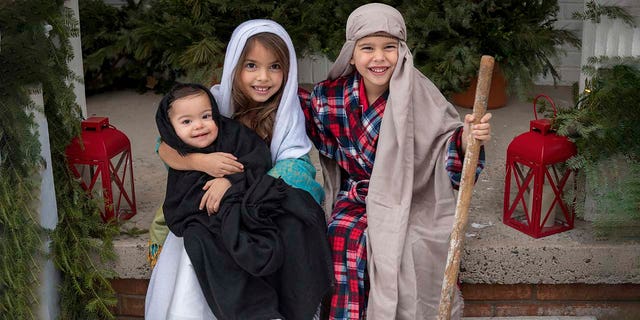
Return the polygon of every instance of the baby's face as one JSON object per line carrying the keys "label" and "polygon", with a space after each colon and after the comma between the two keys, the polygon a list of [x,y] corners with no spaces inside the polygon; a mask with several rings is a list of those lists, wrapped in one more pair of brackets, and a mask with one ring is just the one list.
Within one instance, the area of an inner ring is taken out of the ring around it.
{"label": "baby's face", "polygon": [[216,140],[218,133],[218,128],[212,116],[212,108],[208,96],[204,93],[200,94],[196,94],[177,99],[171,105],[168,112],[171,123],[179,138],[185,143],[193,147],[199,148],[203,148],[208,146]]}

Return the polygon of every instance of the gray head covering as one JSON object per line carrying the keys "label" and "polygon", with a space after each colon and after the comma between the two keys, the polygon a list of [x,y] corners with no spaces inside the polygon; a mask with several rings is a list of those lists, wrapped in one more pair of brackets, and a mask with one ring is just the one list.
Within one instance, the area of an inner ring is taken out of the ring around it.
{"label": "gray head covering", "polygon": [[311,148],[311,143],[306,134],[305,121],[297,93],[298,87],[296,54],[291,39],[283,27],[274,21],[261,19],[247,21],[239,25],[234,31],[227,47],[224,63],[222,76],[220,84],[213,86],[211,91],[223,116],[231,117],[235,111],[231,99],[231,94],[234,70],[249,38],[256,34],[266,32],[278,35],[287,45],[289,52],[290,66],[286,84],[283,90],[283,94],[277,110],[270,148],[273,163],[279,160],[291,158],[298,158],[308,153]]}
{"label": "gray head covering", "polygon": [[407,48],[406,43],[406,29],[404,20],[400,12],[394,8],[385,4],[377,3],[370,3],[362,6],[353,11],[348,18],[346,28],[346,40],[338,57],[329,72],[328,78],[332,80],[349,74],[353,71],[353,67],[350,63],[354,49],[356,41],[362,38],[378,32],[384,32],[399,39],[400,40],[399,57],[405,57],[408,53],[408,58],[411,58],[411,54]]}
{"label": "gray head covering", "polygon": [[[406,45],[406,28],[401,14],[394,8],[384,4],[372,3],[357,8],[348,18],[346,30],[346,41],[339,56],[329,72],[329,80],[353,73],[353,68],[349,63],[357,40],[377,32],[384,32],[399,39],[398,60],[389,84],[389,96],[385,109],[366,201],[368,225],[367,230],[367,262],[370,284],[367,318],[371,320],[386,319],[436,319],[448,248],[448,239],[451,231],[455,209],[455,197],[445,166],[448,143],[452,134],[461,124],[457,111],[444,97],[430,80],[414,68],[412,56]],[[452,319],[460,319],[462,302],[457,294],[454,304]]]}

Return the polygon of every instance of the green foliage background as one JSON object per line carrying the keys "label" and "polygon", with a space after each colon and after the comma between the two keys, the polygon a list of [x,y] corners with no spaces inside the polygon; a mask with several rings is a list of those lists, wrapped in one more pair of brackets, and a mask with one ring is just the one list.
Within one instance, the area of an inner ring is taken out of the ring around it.
{"label": "green foliage background", "polygon": [[[224,50],[234,28],[245,20],[259,18],[272,19],[282,24],[291,36],[299,56],[308,53],[320,53],[332,60],[338,55],[345,38],[345,26],[348,15],[357,7],[370,1],[344,1],[326,0],[320,1],[290,0],[266,2],[253,0],[239,2],[231,0],[142,0],[137,4],[131,3],[121,10],[120,21],[117,25],[102,24],[99,28],[83,30],[82,36],[91,39],[109,34],[110,45],[100,48],[92,46],[84,48],[85,60],[89,72],[114,72],[121,75],[127,67],[131,77],[143,82],[149,76],[171,83],[178,78],[209,84],[216,82],[224,57]],[[557,0],[448,0],[392,1],[381,1],[397,8],[404,16],[407,27],[409,47],[413,50],[416,66],[435,82],[444,93],[458,92],[466,89],[472,77],[477,74],[480,58],[483,54],[494,55],[514,92],[523,95],[531,88],[537,76],[550,74],[557,81],[559,76],[552,64],[553,59],[563,54],[561,44],[580,45],[579,39],[569,31],[556,29],[554,25],[558,9]],[[81,20],[98,20],[105,16],[114,16],[113,8],[103,9],[104,14],[97,15],[98,0],[81,0]],[[104,61],[120,61],[109,64],[106,69]],[[106,78],[102,85],[112,86]],[[90,73],[86,79],[90,83],[92,78]]]}
{"label": "green foliage background", "polygon": [[482,0],[478,1],[458,0],[441,1],[437,0],[404,1],[403,6],[409,34],[408,44],[413,51],[416,64],[421,71],[429,77],[445,92],[457,92],[465,90],[469,84],[471,76],[477,74],[481,55],[492,55],[504,74],[511,92],[523,97],[528,93],[539,75],[551,75],[555,81],[559,80],[559,75],[553,65],[553,59],[564,54],[562,44],[580,47],[580,40],[570,31],[557,28],[554,24],[559,10],[558,0]]}
{"label": "green foliage background", "polygon": [[[293,41],[299,54],[306,52],[316,52],[335,57],[344,39],[344,24],[350,12],[365,1],[309,1],[291,0],[267,2],[256,0],[239,1],[227,0],[141,0],[137,3],[130,1],[128,5],[116,10],[103,4],[100,0],[79,0],[81,21],[98,21],[106,16],[115,17],[118,22],[113,24],[96,23],[82,28],[83,52],[88,88],[98,90],[115,86],[120,83],[137,82],[136,87],[143,89],[147,84],[146,76],[151,76],[160,81],[155,90],[163,91],[179,79],[209,84],[215,83],[221,72],[226,46],[235,27],[246,20],[261,18],[271,19],[285,26]],[[99,45],[90,39],[102,38]],[[86,38],[89,42],[89,46],[84,45]]]}
{"label": "green foliage background", "polygon": [[[67,168],[64,150],[74,136],[79,135],[81,114],[79,106],[75,103],[72,82],[76,77],[66,66],[72,55],[68,39],[78,33],[77,24],[70,10],[63,7],[64,0],[18,0],[0,2],[0,107],[3,115],[0,120],[0,319],[37,319],[39,270],[44,257],[42,238],[51,237],[51,259],[60,273],[60,319],[109,319],[114,318],[109,309],[117,301],[106,277],[111,275],[110,271],[99,265],[100,261],[114,257],[111,239],[117,230],[115,226],[102,224],[97,208],[86,196]],[[54,231],[45,230],[39,226],[38,200],[41,168],[46,164],[41,157],[34,112],[44,112],[48,125],[59,223]],[[36,91],[43,94],[44,110],[37,110],[29,96]]]}

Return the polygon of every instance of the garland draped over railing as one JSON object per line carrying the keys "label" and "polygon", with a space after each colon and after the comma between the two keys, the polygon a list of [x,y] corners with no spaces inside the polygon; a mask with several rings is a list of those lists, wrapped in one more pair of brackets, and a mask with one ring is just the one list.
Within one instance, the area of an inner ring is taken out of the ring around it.
{"label": "garland draped over railing", "polygon": [[[60,319],[113,319],[110,308],[116,304],[115,295],[107,278],[114,274],[104,266],[104,261],[115,257],[111,239],[117,232],[116,226],[101,224],[97,207],[86,195],[67,168],[64,150],[74,136],[80,133],[81,110],[75,102],[72,83],[75,77],[66,64],[73,57],[68,38],[78,35],[77,23],[70,9],[63,7],[64,0],[17,0],[0,2],[0,251],[0,319],[37,319],[39,273],[45,232],[51,232],[51,258],[60,273]],[[39,224],[38,199],[41,167],[47,165],[41,157],[34,111],[44,112],[48,124],[58,216],[57,228],[52,232],[42,229]],[[45,110],[37,110],[30,98],[33,88],[42,88]]]}

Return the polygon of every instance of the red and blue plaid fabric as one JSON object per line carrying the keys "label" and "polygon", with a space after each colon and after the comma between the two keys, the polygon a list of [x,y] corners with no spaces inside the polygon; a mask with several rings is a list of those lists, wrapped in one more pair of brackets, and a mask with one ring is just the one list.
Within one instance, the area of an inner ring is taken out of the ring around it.
{"label": "red and blue plaid fabric", "polygon": [[[446,165],[446,169],[454,189],[458,190],[460,184],[464,159],[464,154],[462,151],[463,127],[458,127],[450,139],[448,147],[448,151]],[[484,146],[481,146],[475,178],[477,180],[485,165],[485,157]]]}
{"label": "red and blue plaid fabric", "polygon": [[[375,157],[375,152],[381,123],[388,96],[388,92],[369,105],[366,100],[360,75],[354,72],[354,75],[318,83],[311,94],[303,90],[299,92],[307,124],[307,133],[321,154],[336,161],[343,171],[343,179],[329,223],[328,236],[332,250],[335,280],[335,285],[331,299],[329,319],[365,319],[368,294],[368,277],[366,269],[366,235],[367,221],[365,200]],[[452,138],[448,148],[447,170],[459,171],[449,173],[454,186],[458,185],[463,162],[459,154],[462,132],[460,127]]]}

